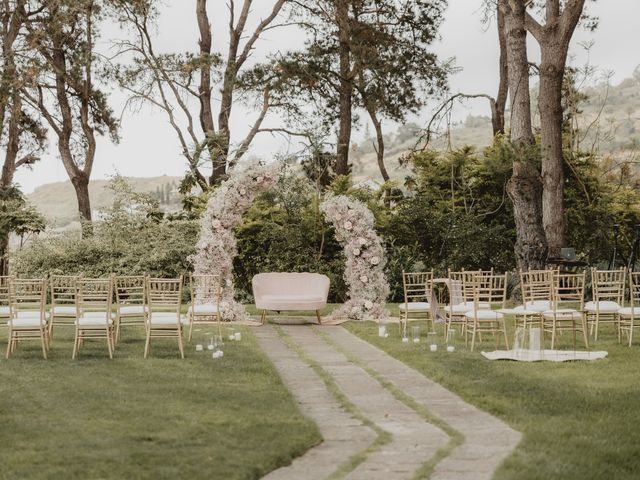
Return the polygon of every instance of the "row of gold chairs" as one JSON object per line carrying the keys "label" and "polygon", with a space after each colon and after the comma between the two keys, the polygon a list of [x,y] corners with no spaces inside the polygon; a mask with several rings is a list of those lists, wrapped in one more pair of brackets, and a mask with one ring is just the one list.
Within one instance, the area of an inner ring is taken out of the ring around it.
{"label": "row of gold chairs", "polygon": [[0,277],[0,317],[6,318],[9,331],[6,358],[10,356],[20,342],[28,340],[40,340],[43,354],[46,359],[56,327],[74,327],[75,332],[72,358],[76,358],[86,339],[98,338],[105,339],[111,359],[123,327],[142,326],[145,332],[145,344],[144,357],[149,355],[152,338],[177,338],[181,357],[184,358],[183,327],[188,324],[189,328],[188,340],[191,341],[194,324],[216,324],[221,335],[220,301],[221,291],[219,277],[215,275],[190,275],[189,282],[191,301],[186,314],[182,315],[184,277],[168,279],[145,276],[111,276],[104,278],[87,278],[80,276],[67,276],[53,275],[46,279],[23,279],[12,277]]}
{"label": "row of gold chairs", "polygon": [[[505,314],[515,315],[516,327],[526,328],[539,327],[544,338],[545,333],[551,335],[551,349],[555,348],[557,338],[560,333],[567,331],[573,333],[573,345],[575,350],[577,333],[581,333],[587,348],[589,344],[588,336],[589,332],[597,341],[600,325],[611,322],[616,327],[619,341],[623,333],[627,335],[630,347],[633,340],[633,333],[640,323],[640,272],[628,272],[624,269],[606,271],[591,269],[592,300],[584,303],[586,272],[562,273],[557,270],[540,270],[519,273],[523,305],[513,308],[506,308],[508,274],[496,274],[491,270],[449,272],[448,279],[433,279],[433,272],[403,272],[404,301],[400,306],[400,319],[402,334],[406,336],[406,327],[410,318],[425,318],[433,324],[437,311],[433,287],[440,280],[447,284],[449,301],[445,308],[445,335],[455,324],[459,325],[466,341],[471,337],[471,350],[482,333],[494,333],[497,342],[503,337],[508,349],[508,341],[504,319]],[[629,282],[629,305],[624,305],[627,278]]]}

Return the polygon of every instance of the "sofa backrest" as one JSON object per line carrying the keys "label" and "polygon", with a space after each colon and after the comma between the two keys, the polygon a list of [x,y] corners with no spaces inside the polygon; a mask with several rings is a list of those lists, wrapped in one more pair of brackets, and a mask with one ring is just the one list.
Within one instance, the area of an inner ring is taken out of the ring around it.
{"label": "sofa backrest", "polygon": [[325,298],[328,296],[330,281],[326,275],[316,273],[300,272],[302,273],[286,272],[270,272],[255,275],[252,280],[252,284],[254,296],[259,298],[263,295],[276,294],[307,294],[312,293],[317,295],[320,294]]}

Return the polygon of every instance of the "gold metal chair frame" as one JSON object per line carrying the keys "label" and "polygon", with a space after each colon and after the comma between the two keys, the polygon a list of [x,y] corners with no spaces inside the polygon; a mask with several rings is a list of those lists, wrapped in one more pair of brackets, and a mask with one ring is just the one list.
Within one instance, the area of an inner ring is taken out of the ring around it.
{"label": "gold metal chair frame", "polygon": [[[50,338],[53,338],[54,325],[75,327],[75,324],[78,317],[78,312],[76,307],[77,283],[80,276],[68,275],[50,275],[49,279],[50,295],[49,322],[48,326]],[[61,309],[66,309],[59,313],[55,311]]]}
{"label": "gold metal chair frame", "polygon": [[[453,271],[449,270],[448,275],[448,286],[449,300],[448,305],[444,308],[446,325],[445,334],[445,338],[448,338],[449,331],[454,324],[459,324],[461,328],[460,334],[466,336],[467,320],[464,312],[455,312],[455,307],[460,304],[473,305],[474,297],[473,293],[474,277],[478,275],[483,276],[488,276],[493,275],[493,268],[490,270],[469,270]],[[461,302],[453,303],[457,293],[461,294]],[[459,287],[459,292],[454,291]]]}
{"label": "gold metal chair frame", "polygon": [[592,267],[591,271],[592,283],[592,297],[596,307],[596,311],[585,311],[586,321],[591,333],[594,334],[594,338],[597,342],[598,337],[599,327],[601,323],[610,323],[616,326],[619,342],[621,339],[620,318],[617,311],[614,312],[600,311],[600,302],[607,301],[611,301],[616,303],[621,307],[623,303],[627,273],[625,268],[621,268],[617,270],[598,270]]}
{"label": "gold metal chair frame", "polygon": [[[466,315],[468,320],[465,337],[465,343],[468,343],[468,336],[471,335],[471,351],[474,351],[477,334],[479,336],[483,333],[492,333],[496,338],[496,348],[500,345],[500,333],[504,338],[506,349],[510,348],[507,335],[505,318],[504,314],[490,309],[481,308],[481,304],[488,304],[491,306],[498,304],[499,308],[504,309],[506,303],[507,281],[507,273],[500,275],[475,275],[473,286],[474,305],[473,312],[470,312]],[[472,317],[467,316],[471,313]]]}
{"label": "gold metal chair frame", "polygon": [[146,276],[142,275],[136,276],[113,276],[116,303],[115,308],[115,339],[116,343],[119,341],[121,333],[121,327],[126,326],[143,326],[146,333],[148,312],[146,285]]}
{"label": "gold metal chair frame", "polygon": [[8,323],[9,330],[6,356],[7,360],[17,348],[19,342],[27,340],[41,340],[43,358],[47,360],[47,353],[49,349],[49,334],[47,325],[45,308],[46,302],[47,285],[45,279],[17,279],[13,278],[9,281],[12,317]]}
{"label": "gold metal chair frame", "polygon": [[629,271],[629,308],[623,309],[619,312],[620,330],[628,335],[628,344],[630,348],[632,346],[634,329],[640,328],[640,272],[635,272]]}
{"label": "gold metal chair frame", "polygon": [[77,315],[72,359],[76,358],[86,339],[106,339],[110,359],[112,359],[115,347],[114,330],[114,323],[112,317],[113,284],[112,277],[106,278],[78,278],[77,283],[77,292],[76,301]]}
{"label": "gold metal chair frame", "polygon": [[583,311],[584,303],[585,271],[581,273],[562,273],[556,272],[554,276],[552,298],[552,309],[543,313],[542,318],[543,332],[551,333],[551,349],[555,349],[556,334],[566,331],[571,331],[573,335],[573,349],[576,350],[576,332],[582,332],[586,348],[589,348],[588,334],[585,315]]}
{"label": "gold metal chair frame", "polygon": [[[188,311],[189,327],[188,341],[191,342],[193,329],[194,325],[218,325],[218,334],[222,336],[220,304],[222,291],[219,275],[190,275],[189,280],[191,304]],[[197,311],[197,305],[214,307],[211,312],[206,311],[202,312]]]}
{"label": "gold metal chair frame", "polygon": [[[424,319],[431,322],[432,330],[435,330],[434,320],[431,314],[432,290],[433,285],[433,270],[425,272],[402,272],[403,278],[404,303],[400,304],[399,309],[400,331],[402,336],[406,337],[407,325],[410,320],[417,320]],[[410,304],[424,303],[429,304],[424,308],[410,310]],[[410,319],[410,314],[418,315],[419,318],[414,317]]]}
{"label": "gold metal chair frame", "polygon": [[[147,358],[150,351],[151,342],[151,338],[177,338],[181,357],[184,359],[184,349],[182,335],[182,319],[181,314],[182,298],[183,276],[176,279],[171,279],[147,278],[147,294],[149,311],[144,354],[144,358]],[[166,321],[161,323],[157,322],[154,325],[154,315],[167,319]]]}

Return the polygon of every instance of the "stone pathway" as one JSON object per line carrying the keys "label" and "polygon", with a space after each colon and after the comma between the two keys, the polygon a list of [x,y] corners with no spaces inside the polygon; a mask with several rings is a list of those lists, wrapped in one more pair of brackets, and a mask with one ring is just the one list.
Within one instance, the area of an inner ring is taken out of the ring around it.
{"label": "stone pathway", "polygon": [[[440,480],[490,479],[496,468],[511,452],[522,436],[503,422],[465,402],[454,394],[341,327],[312,327],[290,326],[278,327],[307,358],[303,359],[285,344],[275,327],[266,325],[255,332],[261,346],[277,367],[285,383],[299,402],[302,412],[317,423],[325,441],[295,460],[291,465],[277,470],[264,477],[271,480],[328,478],[341,465],[360,452],[365,459],[344,477],[349,479],[386,480],[412,478],[417,470],[438,453],[447,453],[435,465],[430,478]],[[371,452],[366,449],[377,439],[377,433],[347,412],[327,387],[323,380],[305,360],[310,360],[328,374],[360,415],[390,435],[390,441]],[[451,449],[451,437],[424,417],[384,385],[391,384],[449,427],[465,437],[461,444]]]}

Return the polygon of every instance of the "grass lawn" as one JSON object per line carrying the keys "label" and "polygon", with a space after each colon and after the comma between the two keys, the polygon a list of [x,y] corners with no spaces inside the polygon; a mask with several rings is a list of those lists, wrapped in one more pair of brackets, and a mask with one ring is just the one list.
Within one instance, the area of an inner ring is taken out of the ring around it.
{"label": "grass lawn", "polygon": [[[592,350],[608,350],[609,358],[593,362],[541,363],[525,363],[485,360],[478,352],[465,351],[464,340],[459,338],[457,352],[447,353],[443,348],[431,353],[424,341],[418,344],[402,344],[397,329],[392,328],[389,338],[378,338],[376,324],[372,322],[351,322],[345,325],[349,330],[458,394],[466,400],[497,416],[524,433],[524,438],[513,455],[507,459],[495,475],[495,479],[564,479],[608,479],[640,479],[640,347],[637,343],[631,348],[619,345],[611,328],[592,346]],[[479,349],[494,350],[494,341],[490,337]],[[561,337],[561,347],[571,348],[570,336]],[[426,323],[416,322],[421,325],[422,335],[426,334]]]}
{"label": "grass lawn", "polygon": [[[23,343],[9,360],[4,359],[7,329],[0,329],[0,446],[0,478],[15,479],[63,478],[68,479],[156,479],[160,478],[245,479],[257,478],[296,457],[321,440],[317,427],[300,414],[293,399],[281,382],[275,369],[258,347],[249,329],[244,328],[242,342],[226,342],[222,359],[212,360],[210,353],[196,353],[192,344],[186,348],[186,360],[180,360],[176,339],[152,341],[152,358],[143,360],[143,330],[137,328],[126,330],[111,362],[108,358],[105,341],[88,340],[77,361],[71,361],[72,330],[57,329],[48,361],[42,360],[39,342]],[[194,332],[194,342],[206,343],[205,331]]]}

